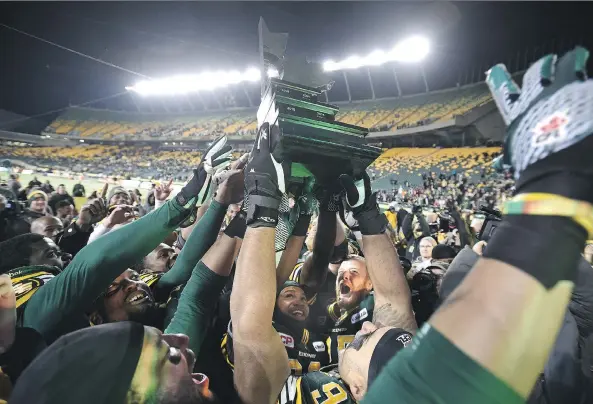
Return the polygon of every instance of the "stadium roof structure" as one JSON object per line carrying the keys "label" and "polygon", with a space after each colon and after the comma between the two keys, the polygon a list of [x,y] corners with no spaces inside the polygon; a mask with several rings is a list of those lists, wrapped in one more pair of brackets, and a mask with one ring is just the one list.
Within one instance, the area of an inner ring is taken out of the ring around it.
{"label": "stadium roof structure", "polygon": [[[486,87],[483,83],[424,94],[371,101],[357,101],[350,103],[339,103],[340,109],[337,119],[343,122],[369,127],[371,132],[367,137],[369,142],[383,147],[440,145],[444,146],[485,144],[503,139],[504,127]],[[136,113],[85,108],[72,108],[66,111],[41,134],[44,139],[57,139],[63,141],[109,144],[147,144],[182,147],[203,147],[222,133],[226,133],[232,143],[243,145],[251,144],[256,128],[256,107],[219,110],[172,113]]]}

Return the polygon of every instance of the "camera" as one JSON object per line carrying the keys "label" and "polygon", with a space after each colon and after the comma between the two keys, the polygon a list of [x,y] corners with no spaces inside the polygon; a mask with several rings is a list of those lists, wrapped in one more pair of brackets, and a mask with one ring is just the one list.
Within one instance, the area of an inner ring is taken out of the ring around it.
{"label": "camera", "polygon": [[438,281],[439,277],[431,272],[428,268],[415,274],[410,283],[412,305],[415,315],[416,321],[419,327],[430,318],[436,307],[438,300]]}
{"label": "camera", "polygon": [[487,207],[482,205],[478,213],[484,214],[484,222],[478,236],[478,240],[488,242],[495,232],[498,226],[502,220],[502,213],[495,209],[491,209]]}
{"label": "camera", "polygon": [[25,208],[25,204],[23,202],[17,201],[10,199],[6,199],[6,202],[4,208],[0,213],[0,217],[7,218],[11,218],[16,217],[22,213]]}

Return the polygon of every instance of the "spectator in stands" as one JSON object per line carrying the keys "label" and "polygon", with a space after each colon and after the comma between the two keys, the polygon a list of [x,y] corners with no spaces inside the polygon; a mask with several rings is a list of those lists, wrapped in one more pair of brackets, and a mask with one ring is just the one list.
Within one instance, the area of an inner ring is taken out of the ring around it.
{"label": "spectator in stands", "polygon": [[29,183],[29,188],[32,188],[39,187],[43,184],[36,178],[38,177],[34,177]]}
{"label": "spectator in stands", "polygon": [[54,187],[52,186],[49,180],[45,180],[47,181],[45,183],[41,185],[41,189],[49,195],[55,191]]}
{"label": "spectator in stands", "polygon": [[86,193],[85,188],[81,182],[80,181],[74,185],[73,190],[73,196],[76,197],[82,197],[86,196]]}
{"label": "spectator in stands", "polygon": [[35,219],[31,224],[31,233],[38,234],[51,239],[55,242],[58,235],[64,230],[64,226],[61,220],[56,217],[52,216],[46,216]]}
{"label": "spectator in stands", "polygon": [[52,212],[56,213],[57,206],[56,206],[59,201],[66,201],[74,207],[75,203],[72,197],[67,192],[66,188],[64,184],[60,184],[57,189],[57,193],[52,196],[49,200],[48,204]]}
{"label": "spectator in stands", "polygon": [[129,192],[124,188],[120,186],[114,186],[109,192],[107,198],[108,206],[121,205],[131,205],[132,199]]}
{"label": "spectator in stands", "polygon": [[21,185],[19,181],[18,182],[18,178],[15,174],[11,174],[10,177],[8,184],[9,189],[11,189],[15,196],[17,196],[21,187]]}
{"label": "spectator in stands", "polygon": [[55,208],[56,206],[55,216],[62,221],[65,227],[68,225],[74,216],[75,212],[74,206],[67,200],[61,200],[56,203]]}
{"label": "spectator in stands", "polygon": [[48,201],[48,196],[43,191],[39,190],[32,190],[27,196],[29,207],[25,210],[25,215],[28,219],[29,223],[33,220],[39,217],[47,215]]}
{"label": "spectator in stands", "polygon": [[397,227],[397,222],[396,209],[396,205],[395,203],[391,203],[388,208],[389,209],[385,212],[386,218],[387,216],[388,221],[394,231]]}

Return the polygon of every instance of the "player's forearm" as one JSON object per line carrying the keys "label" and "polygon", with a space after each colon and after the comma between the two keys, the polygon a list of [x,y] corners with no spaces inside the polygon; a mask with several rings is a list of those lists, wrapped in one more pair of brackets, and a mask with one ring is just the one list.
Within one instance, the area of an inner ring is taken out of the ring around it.
{"label": "player's forearm", "polygon": [[271,328],[272,318],[275,302],[276,284],[274,242],[275,228],[248,228],[245,234],[236,269],[230,305],[232,321],[234,325],[234,333],[237,340],[241,335],[262,336],[263,331],[267,336]]}
{"label": "player's forearm", "polygon": [[[394,246],[386,233],[375,235],[364,235],[363,239],[365,246],[365,257],[369,274],[372,282],[375,295],[377,314],[382,315],[378,309],[385,305],[389,306],[389,310],[385,308],[380,309],[393,315],[390,321],[400,320],[398,325],[393,323],[381,325],[399,326],[413,333],[417,328],[412,311],[410,290]],[[380,319],[376,321],[382,323],[389,319]]]}
{"label": "player's forearm", "polygon": [[342,225],[341,221],[336,218],[336,231],[335,235],[334,246],[338,246],[344,242],[346,238],[344,226]]}
{"label": "player's forearm", "polygon": [[306,263],[303,267],[301,278],[301,283],[305,284],[311,287],[315,287],[321,285],[327,275],[327,268],[330,261],[336,237],[336,223],[337,219],[335,213],[323,210],[320,210],[315,238],[314,246],[310,264]]}
{"label": "player's forearm", "polygon": [[173,267],[167,273],[163,275],[159,281],[159,287],[164,286],[176,286],[187,282],[191,275],[192,270],[205,253],[209,250],[216,240],[218,233],[226,212],[227,207],[213,200],[209,208],[202,218],[197,224],[186,242]]}
{"label": "player's forearm", "polygon": [[181,294],[176,312],[171,322],[165,331],[168,334],[183,333],[189,337],[189,346],[197,356],[200,351],[201,345],[207,332],[210,321],[218,296],[221,292],[226,282],[228,277],[217,273],[201,260],[193,270],[190,279]]}
{"label": "player's forearm", "polygon": [[63,272],[33,295],[28,303],[24,319],[25,325],[34,328],[43,335],[53,335],[68,316],[80,313],[124,271],[149,253],[184,219],[187,212],[173,200],[154,212],[104,236],[82,249]]}
{"label": "player's forearm", "polygon": [[[527,397],[543,368],[562,322],[572,292],[571,271],[575,271],[579,256],[580,244],[584,243],[586,232],[579,230],[577,225],[568,218],[532,217],[520,227],[501,225],[488,245],[486,257],[479,260],[470,273],[430,320],[431,324],[469,356],[511,386],[523,397]],[[557,225],[539,227],[538,220],[550,220]],[[517,251],[515,242],[518,235],[523,239],[522,249]],[[497,259],[487,257],[496,252]],[[544,227],[555,230],[545,232]]]}
{"label": "player's forearm", "polygon": [[211,202],[206,202],[206,203],[200,206],[197,211],[196,220],[193,224],[187,227],[181,229],[181,236],[184,240],[188,240],[192,233],[194,229],[198,224],[201,219],[207,211],[209,207],[210,203]]}
{"label": "player's forearm", "polygon": [[235,248],[238,238],[229,237],[228,235],[222,234],[216,241],[212,247],[207,251],[201,261],[213,272],[219,275],[227,277],[230,275],[231,269],[235,256]]}
{"label": "player's forearm", "polygon": [[280,286],[287,280],[288,280],[298,260],[302,248],[306,238],[306,236],[298,236],[292,235],[288,240],[277,267],[276,275],[277,279],[277,285]]}

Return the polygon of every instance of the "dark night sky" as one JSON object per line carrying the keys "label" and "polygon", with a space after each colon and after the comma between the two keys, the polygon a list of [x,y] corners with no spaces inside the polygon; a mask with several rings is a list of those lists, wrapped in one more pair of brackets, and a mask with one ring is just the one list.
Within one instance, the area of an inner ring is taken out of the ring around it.
{"label": "dark night sky", "polygon": [[[257,64],[257,24],[260,15],[265,18],[270,30],[290,32],[289,49],[306,53],[312,57],[337,59],[355,52],[365,54],[377,48],[389,48],[400,38],[413,33],[426,34],[431,41],[433,50],[425,64],[431,86],[437,88],[453,86],[459,74],[473,66],[482,66],[516,55],[517,51],[556,39],[556,47],[561,39],[592,46],[593,38],[590,18],[593,13],[593,3],[531,2],[527,3],[477,2],[448,3],[346,2],[147,2],[66,2],[60,3],[0,2],[0,22],[134,71],[154,77],[183,72],[198,72],[210,68],[244,68]],[[9,30],[0,26],[0,108],[28,115],[33,115],[121,92],[125,85],[133,84],[138,78],[131,74],[108,67]]]}

